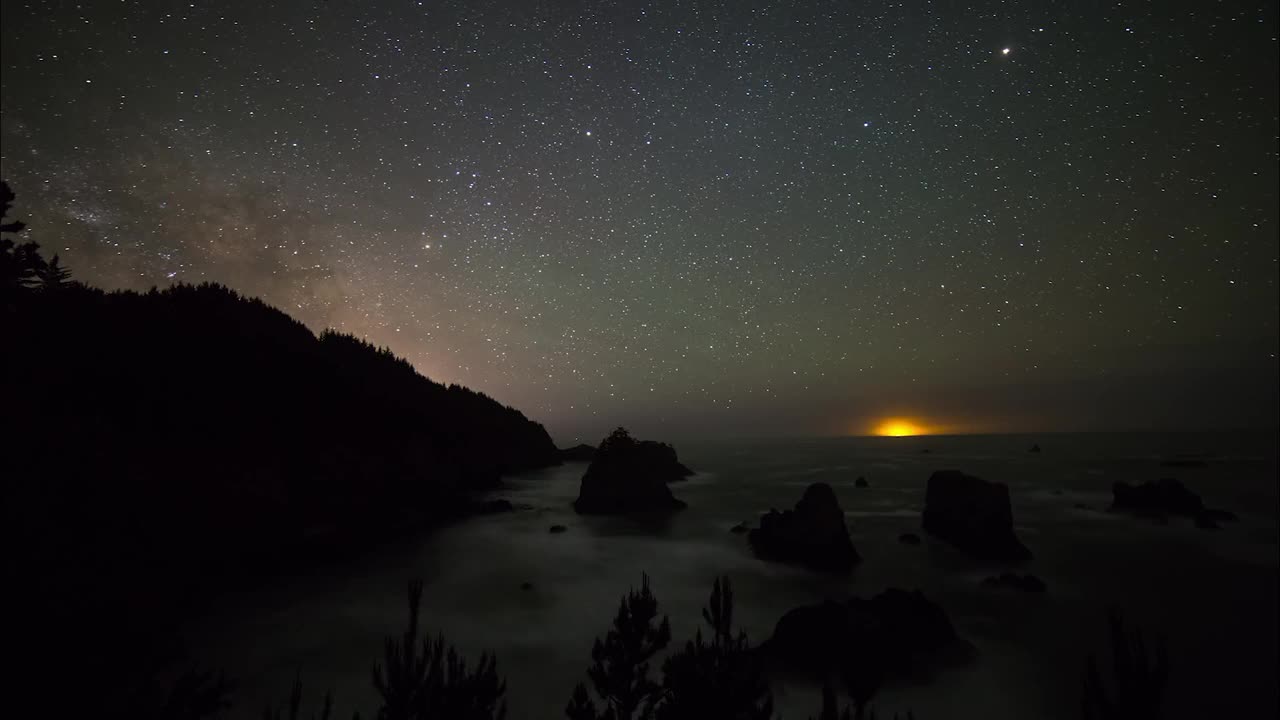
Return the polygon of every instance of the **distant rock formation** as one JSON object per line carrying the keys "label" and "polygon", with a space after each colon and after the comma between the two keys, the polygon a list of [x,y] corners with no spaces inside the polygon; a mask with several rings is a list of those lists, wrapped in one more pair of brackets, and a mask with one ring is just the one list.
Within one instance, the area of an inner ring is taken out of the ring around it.
{"label": "distant rock formation", "polygon": [[479,515],[512,512],[515,508],[511,502],[505,499],[492,499],[490,500],[478,501],[471,504],[470,509],[471,513]]}
{"label": "distant rock formation", "polygon": [[919,535],[912,533],[903,533],[898,538],[900,543],[910,545],[920,545],[922,541]]}
{"label": "distant rock formation", "polygon": [[1039,445],[1037,444],[1033,444],[1029,451],[1031,453],[1040,453],[1041,449]]}
{"label": "distant rock formation", "polygon": [[1159,520],[1168,515],[1184,516],[1195,519],[1197,527],[1204,529],[1217,529],[1220,522],[1237,520],[1236,514],[1228,511],[1206,508],[1200,496],[1187,488],[1175,478],[1163,478],[1138,485],[1132,485],[1122,482],[1114,482],[1112,510],[1147,516]]}
{"label": "distant rock formation", "polygon": [[878,677],[859,679],[877,683],[882,680],[909,679],[932,674],[938,667],[972,658],[973,647],[957,635],[945,611],[919,592],[891,588],[868,600],[856,597],[844,602],[828,601],[791,610],[778,621],[772,636],[759,647],[772,663],[785,669],[802,671],[822,676],[833,671],[851,671],[854,675],[869,673]]}
{"label": "distant rock formation", "polygon": [[1205,509],[1201,498],[1174,478],[1163,478],[1156,481],[1133,486],[1120,481],[1113,484],[1113,500],[1112,509],[1130,512],[1183,515],[1193,517],[1203,513]]}
{"label": "distant rock formation", "polygon": [[634,440],[624,428],[618,428],[602,442],[581,481],[580,492],[574,504],[576,512],[584,514],[625,514],[675,510],[685,507],[685,503],[675,498],[667,486],[667,482],[682,479],[691,472],[677,461],[674,449],[663,443]]}
{"label": "distant rock formation", "polygon": [[1029,574],[1024,575],[1008,572],[999,575],[987,577],[982,582],[982,586],[990,588],[1009,588],[1025,592],[1044,593],[1047,589],[1045,583],[1036,576]]}
{"label": "distant rock formation", "polygon": [[563,525],[556,524],[551,526],[548,531],[551,534],[559,534],[563,533],[567,531],[567,527]]}
{"label": "distant rock formation", "polygon": [[560,460],[563,462],[590,462],[594,457],[596,452],[596,448],[590,445],[584,444],[580,444],[575,446],[558,450]]}
{"label": "distant rock formation", "polygon": [[859,476],[855,481],[855,488],[865,488],[869,487],[867,480],[864,476]]}
{"label": "distant rock formation", "polygon": [[748,532],[750,529],[746,523],[738,523],[730,528],[730,532],[736,534],[742,534]]}
{"label": "distant rock formation", "polygon": [[925,531],[980,559],[1001,562],[1015,562],[1030,559],[1032,554],[1014,534],[1008,488],[1004,484],[990,482],[953,470],[934,472],[928,481],[925,508],[923,512],[923,527]]}
{"label": "distant rock formation", "polygon": [[755,553],[763,559],[800,565],[811,568],[832,571],[848,571],[861,560],[849,537],[842,510],[831,486],[825,483],[814,483],[808,487],[794,509],[783,512],[772,510],[761,518],[760,527],[749,531],[748,538]]}

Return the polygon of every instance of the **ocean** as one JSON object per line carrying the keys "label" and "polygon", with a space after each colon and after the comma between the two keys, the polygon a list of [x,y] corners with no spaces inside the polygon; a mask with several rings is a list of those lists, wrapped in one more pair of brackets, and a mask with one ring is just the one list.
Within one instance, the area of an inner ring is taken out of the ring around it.
{"label": "ocean", "polygon": [[[734,583],[737,621],[755,643],[766,639],[783,612],[827,598],[873,595],[889,587],[919,589],[947,611],[959,633],[978,648],[972,664],[944,670],[926,685],[883,688],[874,702],[882,718],[911,708],[917,718],[1078,719],[1085,656],[1108,657],[1106,611],[1119,608],[1128,623],[1166,639],[1172,669],[1165,707],[1167,718],[1277,717],[1277,587],[1280,570],[1276,437],[1272,435],[1116,433],[886,438],[834,438],[698,445],[667,438],[697,475],[671,488],[690,507],[658,523],[576,515],[571,506],[586,464],[574,463],[508,478],[498,496],[517,504],[517,512],[476,517],[337,562],[224,595],[186,637],[193,657],[206,666],[223,667],[236,682],[234,717],[260,718],[264,703],[284,701],[296,676],[314,704],[331,689],[338,718],[374,707],[370,673],[385,636],[402,631],[407,580],[424,580],[423,627],[442,632],[470,659],[492,650],[508,685],[509,718],[561,718],[575,683],[584,680],[593,639],[605,633],[624,593],[647,575],[673,630],[673,649],[693,635],[715,576],[728,575]],[[927,477],[940,469],[954,469],[1009,485],[1017,534],[1035,555],[1021,569],[1045,580],[1045,595],[982,588],[980,581],[995,571],[919,530]],[[795,504],[808,484],[821,481],[834,486],[862,562],[848,577],[834,577],[758,560],[731,526]],[[1138,482],[1176,476],[1212,507],[1234,511],[1241,519],[1215,531],[1199,530],[1189,519],[1171,518],[1167,524],[1107,512],[1113,481]],[[802,719],[818,713],[818,689],[793,681],[773,687],[781,717]],[[1161,462],[1176,458],[1202,460],[1203,467],[1172,467]],[[919,547],[899,543],[903,531],[924,537]],[[561,535],[547,532],[554,523],[568,526]],[[862,475],[870,487],[853,486]]]}

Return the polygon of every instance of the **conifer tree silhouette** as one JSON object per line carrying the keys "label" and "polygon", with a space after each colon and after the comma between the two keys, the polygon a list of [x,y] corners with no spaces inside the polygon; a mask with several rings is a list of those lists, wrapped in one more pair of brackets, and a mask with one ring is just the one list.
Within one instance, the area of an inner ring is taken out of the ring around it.
{"label": "conifer tree silhouette", "polygon": [[18,221],[3,222],[8,215],[16,196],[6,181],[0,181],[0,233],[17,233],[22,231],[25,227],[25,223]]}
{"label": "conifer tree silhouette", "polygon": [[385,640],[383,662],[374,664],[372,675],[374,687],[382,698],[382,705],[375,716],[380,720],[504,720],[507,710],[504,698],[506,686],[497,674],[495,657],[487,653],[482,655],[474,670],[468,669],[466,662],[441,635],[433,641],[419,635],[419,619],[423,585],[421,581],[412,581],[408,590],[409,617],[407,628],[400,638],[390,637]]}
{"label": "conifer tree silhouette", "polygon": [[23,231],[27,225],[20,221],[5,221],[16,197],[7,182],[0,181],[0,294],[10,296],[14,293],[31,288],[39,283],[41,273],[45,266],[44,261],[38,251],[39,245],[31,241],[19,244],[13,239],[1,234],[17,234]]}
{"label": "conifer tree silhouette", "polygon": [[69,282],[71,275],[70,270],[61,266],[59,257],[56,253],[47,263],[43,263],[35,270],[36,276],[39,280],[41,290],[48,292],[57,291],[65,287]]}
{"label": "conifer tree silhouette", "polygon": [[603,640],[597,638],[592,649],[592,664],[586,672],[594,690],[605,705],[604,711],[598,714],[584,684],[577,685],[565,714],[573,720],[646,720],[653,717],[655,705],[659,698],[660,685],[649,676],[649,661],[669,644],[671,636],[669,620],[665,615],[658,623],[658,602],[650,589],[648,576],[644,573],[640,590],[631,589],[622,599],[612,627]]}
{"label": "conifer tree silhouette", "polygon": [[711,641],[705,641],[701,629],[697,631],[693,640],[664,663],[663,699],[656,712],[658,720],[692,720],[696,718],[724,718],[728,720],[767,720],[773,716],[773,697],[768,683],[743,631],[733,632],[733,594],[729,577],[717,577],[714,582],[708,605],[702,612],[703,619],[711,627]]}
{"label": "conifer tree silhouette", "polygon": [[180,675],[170,689],[165,703],[154,716],[158,720],[203,720],[207,718],[219,717],[223,711],[231,707],[231,684],[224,673],[191,669]]}
{"label": "conifer tree silhouette", "polygon": [[[822,687],[822,706],[819,715],[811,720],[852,720],[852,709],[846,705],[844,711],[840,710],[836,691],[829,679]],[[874,720],[874,712],[871,719]]]}
{"label": "conifer tree silhouette", "polygon": [[1118,611],[1112,611],[1109,616],[1111,650],[1112,654],[1112,678],[1113,692],[1109,692],[1102,679],[1095,656],[1090,655],[1086,662],[1082,707],[1084,720],[1158,720],[1161,716],[1161,704],[1168,677],[1168,659],[1164,639],[1157,640],[1154,658],[1149,656],[1142,632],[1138,629],[1126,634],[1122,618]]}
{"label": "conifer tree silhouette", "polygon": [[[839,702],[834,684],[829,679],[823,684],[821,709],[817,718],[810,718],[810,720],[864,720],[877,720],[878,716],[875,709],[864,707],[860,709],[856,706],[846,706],[842,711],[839,706]],[[893,720],[915,720],[914,712],[908,710],[904,716],[894,713]]]}
{"label": "conifer tree silhouette", "polygon": [[[302,695],[302,686],[300,677],[295,679],[288,702],[282,707],[273,708],[269,706],[265,708],[262,716],[263,720],[308,720],[301,715]],[[323,699],[321,708],[318,714],[312,715],[309,720],[330,720],[333,709],[332,693],[326,693]],[[352,720],[359,720],[358,712]]]}

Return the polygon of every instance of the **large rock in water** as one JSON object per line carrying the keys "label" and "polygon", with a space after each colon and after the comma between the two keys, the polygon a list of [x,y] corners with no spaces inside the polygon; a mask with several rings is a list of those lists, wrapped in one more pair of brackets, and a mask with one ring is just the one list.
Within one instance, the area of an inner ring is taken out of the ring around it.
{"label": "large rock in water", "polygon": [[820,676],[839,670],[876,674],[877,679],[893,680],[928,675],[940,665],[970,659],[973,647],[957,635],[945,611],[919,592],[891,588],[868,600],[855,597],[845,602],[827,601],[817,605],[803,606],[787,612],[777,623],[773,635],[760,648],[769,660],[782,668],[807,672]]}
{"label": "large rock in water", "polygon": [[1185,487],[1180,481],[1172,478],[1163,478],[1157,481],[1134,486],[1120,481],[1113,484],[1113,511],[1122,511],[1162,519],[1167,515],[1187,516],[1195,519],[1197,527],[1204,529],[1218,529],[1220,521],[1233,521],[1237,519],[1233,512],[1207,508],[1198,494]]}
{"label": "large rock in water", "polygon": [[1002,562],[1014,562],[1030,559],[1032,554],[1014,533],[1008,488],[1004,484],[990,482],[952,470],[934,472],[928,482],[923,520],[924,530],[981,559]]}
{"label": "large rock in water", "polygon": [[666,444],[654,442],[636,441],[621,427],[602,442],[581,481],[580,493],[573,506],[579,514],[623,514],[673,510],[683,508],[685,504],[674,497],[667,485],[670,481],[683,478],[687,469],[675,461],[675,452]]}
{"label": "large rock in water", "polygon": [[825,483],[814,483],[807,488],[794,510],[782,512],[772,510],[761,518],[760,527],[749,532],[748,539],[755,553],[763,559],[796,564],[822,570],[847,571],[861,560],[849,537],[842,510],[831,486]]}
{"label": "large rock in water", "polygon": [[1167,514],[1182,515],[1194,517],[1206,512],[1202,499],[1195,493],[1186,488],[1180,481],[1172,478],[1163,478],[1157,481],[1134,486],[1120,481],[1113,484],[1113,502],[1112,509],[1138,513]]}

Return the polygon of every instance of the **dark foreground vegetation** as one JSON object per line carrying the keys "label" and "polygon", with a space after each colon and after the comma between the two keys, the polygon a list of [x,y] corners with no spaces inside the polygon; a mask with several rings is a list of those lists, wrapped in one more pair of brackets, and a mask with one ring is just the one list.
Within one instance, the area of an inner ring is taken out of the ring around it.
{"label": "dark foreground vegetation", "polygon": [[[776,720],[766,653],[750,644],[744,631],[733,628],[734,597],[728,577],[715,579],[702,619],[706,626],[664,659],[656,672],[656,660],[669,650],[672,634],[669,618],[663,614],[646,576],[624,596],[609,629],[595,641],[583,681],[572,690],[564,714],[570,720]],[[419,612],[422,584],[414,582],[408,589],[408,627],[400,637],[386,638],[381,658],[372,664],[372,681],[380,700],[370,715],[352,714],[382,720],[502,720],[509,715],[496,658],[485,653],[473,667],[443,638],[424,635]],[[1100,662],[1093,656],[1082,660],[1082,693],[1079,703],[1084,720],[1158,720],[1168,676],[1168,660],[1162,640],[1149,649],[1142,633],[1126,629],[1118,615],[1111,615],[1110,662]],[[886,674],[873,655],[860,653],[858,662],[842,664],[812,663],[811,679],[822,686],[822,702],[815,720],[874,720],[879,716],[874,701]],[[230,706],[231,687],[217,676],[188,676],[175,690],[165,707],[183,710],[163,717],[181,720],[216,717]],[[329,694],[306,697],[299,680],[285,701],[262,712],[265,720],[332,719],[338,702]],[[895,719],[914,720],[916,716],[909,710],[892,714]],[[889,656],[893,648],[877,647]]]}

